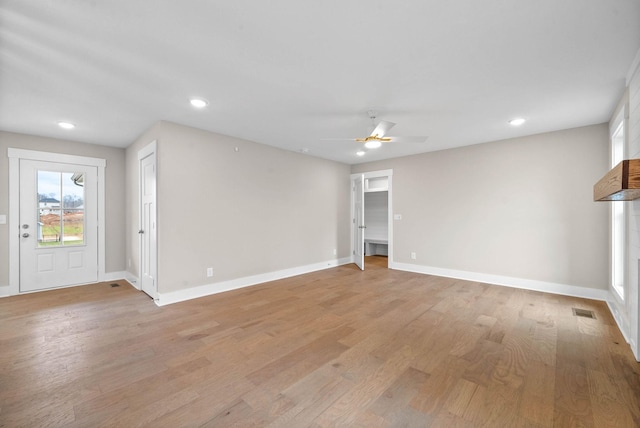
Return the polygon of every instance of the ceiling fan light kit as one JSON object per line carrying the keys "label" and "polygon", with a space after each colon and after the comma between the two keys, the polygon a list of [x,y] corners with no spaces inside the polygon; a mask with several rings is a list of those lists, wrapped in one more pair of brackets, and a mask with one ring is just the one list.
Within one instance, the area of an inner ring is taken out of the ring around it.
{"label": "ceiling fan light kit", "polygon": [[[354,141],[364,143],[364,146],[369,149],[380,148],[383,142],[394,142],[417,143],[423,143],[427,138],[426,136],[402,137],[385,137],[386,133],[396,124],[392,122],[382,120],[375,125],[376,116],[374,111],[370,110],[369,109],[368,114],[372,122],[375,126],[370,135],[366,137],[360,138],[331,139],[331,140],[348,141]],[[362,156],[360,153],[358,156]]]}
{"label": "ceiling fan light kit", "polygon": [[373,149],[378,148],[382,145],[382,142],[380,140],[376,139],[370,139],[365,142],[364,146],[369,149]]}

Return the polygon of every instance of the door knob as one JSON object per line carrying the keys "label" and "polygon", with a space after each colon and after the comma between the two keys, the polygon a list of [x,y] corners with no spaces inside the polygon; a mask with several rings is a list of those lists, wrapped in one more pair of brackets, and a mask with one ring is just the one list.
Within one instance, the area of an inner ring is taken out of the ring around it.
{"label": "door knob", "polygon": [[27,234],[26,232],[21,235],[23,236],[21,237],[26,238],[30,236],[28,232]]}
{"label": "door knob", "polygon": [[29,227],[29,225],[27,224],[23,224],[22,227],[24,229],[28,229]]}

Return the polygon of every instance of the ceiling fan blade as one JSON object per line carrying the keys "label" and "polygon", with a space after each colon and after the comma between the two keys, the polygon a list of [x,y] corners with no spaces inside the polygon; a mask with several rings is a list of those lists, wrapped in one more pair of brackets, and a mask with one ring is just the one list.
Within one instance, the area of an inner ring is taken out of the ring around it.
{"label": "ceiling fan blade", "polygon": [[391,138],[391,142],[408,143],[424,143],[427,139],[429,137],[423,136],[400,136],[398,137],[389,137]]}
{"label": "ceiling fan blade", "polygon": [[373,131],[372,130],[371,136],[375,136],[382,137],[394,126],[396,125],[395,123],[382,120],[384,121],[380,121]]}
{"label": "ceiling fan blade", "polygon": [[355,138],[323,138],[319,140],[322,141],[357,141],[357,139]]}

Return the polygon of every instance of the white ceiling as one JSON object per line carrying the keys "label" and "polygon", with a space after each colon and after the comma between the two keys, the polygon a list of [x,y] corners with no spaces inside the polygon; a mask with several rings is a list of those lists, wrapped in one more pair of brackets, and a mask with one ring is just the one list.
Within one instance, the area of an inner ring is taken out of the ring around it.
{"label": "white ceiling", "polygon": [[[110,0],[0,0],[0,130],[122,147],[126,147],[157,120],[167,120],[295,151],[307,148],[310,154],[351,164],[598,123],[607,122],[625,87],[625,78],[640,46],[640,0],[454,0],[338,0],[316,1],[286,0]],[[325,138],[366,136],[371,130],[368,109],[377,109],[379,119],[397,122],[390,135],[429,135],[424,144],[388,143],[358,159],[355,155],[359,143],[321,141]],[[201,96],[211,101],[207,109],[197,111],[187,103],[191,96]],[[510,127],[506,122],[519,115],[529,120],[519,128]],[[62,120],[78,124],[75,130],[64,131],[55,124]]]}

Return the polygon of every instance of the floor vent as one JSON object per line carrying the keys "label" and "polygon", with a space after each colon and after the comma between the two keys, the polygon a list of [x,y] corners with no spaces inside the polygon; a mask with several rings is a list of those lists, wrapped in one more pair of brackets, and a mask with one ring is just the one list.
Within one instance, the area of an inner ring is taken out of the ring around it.
{"label": "floor vent", "polygon": [[584,317],[589,318],[596,319],[595,313],[593,311],[582,309],[576,308],[572,308],[574,316]]}
{"label": "floor vent", "polygon": [[112,283],[109,285],[113,288],[114,287],[118,287],[121,285],[117,283]]}

